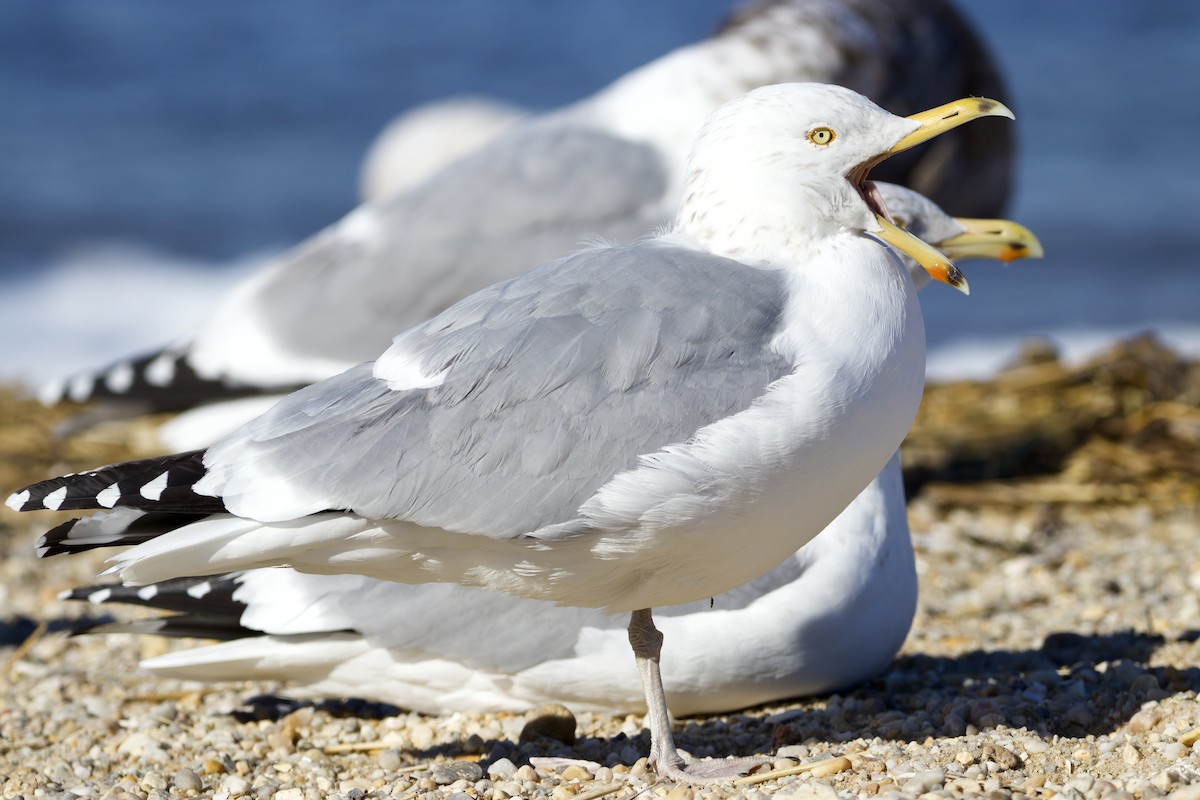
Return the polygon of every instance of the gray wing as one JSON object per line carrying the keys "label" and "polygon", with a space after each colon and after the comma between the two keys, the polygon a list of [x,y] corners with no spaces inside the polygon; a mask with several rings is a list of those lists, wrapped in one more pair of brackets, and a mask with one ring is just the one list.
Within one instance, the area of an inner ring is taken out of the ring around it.
{"label": "gray wing", "polygon": [[289,351],[358,363],[384,350],[397,332],[424,321],[470,293],[579,248],[584,237],[597,235],[616,241],[633,241],[659,224],[667,174],[655,149],[589,129],[530,124],[513,131],[412,189],[383,202],[362,206],[337,225],[301,245],[255,294],[248,313],[258,316],[268,335]]}
{"label": "gray wing", "polygon": [[790,373],[793,366],[770,349],[786,293],[779,274],[687,249],[653,242],[582,252],[471,296],[429,322],[402,335],[380,361],[379,374],[387,375],[387,361],[417,363],[422,374],[440,377],[440,386],[395,391],[366,364],[289,396],[268,413],[209,450],[205,491],[220,495],[233,512],[260,519],[286,519],[326,509],[349,510],[368,517],[405,519],[427,526],[505,537],[571,521],[580,505],[616,473],[636,467],[638,456],[690,438],[699,428],[747,408],[775,380]]}

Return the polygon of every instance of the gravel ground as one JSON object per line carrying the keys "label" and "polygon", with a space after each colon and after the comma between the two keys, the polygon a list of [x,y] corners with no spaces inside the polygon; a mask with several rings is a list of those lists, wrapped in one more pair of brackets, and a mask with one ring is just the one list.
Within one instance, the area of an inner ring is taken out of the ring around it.
{"label": "gravel ground", "polygon": [[[909,507],[922,584],[918,616],[902,654],[882,676],[844,693],[757,708],[734,715],[681,720],[676,728],[680,745],[695,756],[772,753],[796,774],[702,790],[655,782],[644,764],[649,742],[640,718],[579,714],[573,727],[565,709],[538,715],[456,715],[431,718],[364,702],[291,703],[277,697],[286,687],[260,684],[206,686],[151,679],[136,672],[138,658],[185,644],[127,635],[66,637],[64,621],[95,610],[55,599],[58,591],[90,580],[100,566],[100,555],[36,562],[30,545],[49,517],[0,516],[0,796],[12,797],[179,798],[499,798],[760,797],[1049,798],[1200,798],[1200,583],[1200,511],[1187,484],[1172,494],[1157,477],[1152,502],[1029,502],[1016,481],[926,485]],[[9,466],[47,446],[31,433],[30,419],[51,419],[9,396],[0,412],[0,456]],[[22,466],[32,477],[109,452],[103,433]],[[1034,485],[1063,487],[1063,472]],[[601,767],[563,764],[561,758],[586,759]]]}

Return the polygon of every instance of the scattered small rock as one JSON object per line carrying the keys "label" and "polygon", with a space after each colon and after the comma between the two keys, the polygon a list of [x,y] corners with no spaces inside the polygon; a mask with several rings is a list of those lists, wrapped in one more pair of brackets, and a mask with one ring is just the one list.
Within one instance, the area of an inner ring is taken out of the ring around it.
{"label": "scattered small rock", "polygon": [[452,761],[433,765],[430,776],[437,785],[444,786],[452,784],[459,780],[464,780],[473,783],[483,777],[483,771],[479,763],[467,761]]}
{"label": "scattered small rock", "polygon": [[916,774],[903,784],[902,789],[905,793],[917,796],[941,787],[945,780],[945,773],[941,770],[928,770]]}
{"label": "scattered small rock", "polygon": [[180,769],[174,776],[172,782],[175,787],[184,792],[198,792],[202,790],[203,786],[203,782],[197,773],[190,769]]}
{"label": "scattered small rock", "polygon": [[413,748],[420,750],[427,750],[432,746],[434,739],[434,734],[432,728],[424,724],[418,724],[409,729],[409,735]]}
{"label": "scattered small rock", "polygon": [[505,780],[516,774],[517,768],[509,758],[502,758],[488,765],[487,772],[488,776],[495,780]]}
{"label": "scattered small rock", "polygon": [[231,796],[234,797],[244,795],[250,791],[250,783],[245,778],[235,775],[229,775],[222,781],[221,788]]}
{"label": "scattered small rock", "polygon": [[388,773],[393,772],[401,768],[404,762],[400,753],[394,749],[385,749],[378,754],[377,759],[379,766]]}
{"label": "scattered small rock", "polygon": [[1005,770],[1012,770],[1018,768],[1022,763],[1020,758],[1012,751],[1002,746],[989,743],[983,747],[982,754],[989,760],[993,761]]}
{"label": "scattered small rock", "polygon": [[1150,730],[1158,724],[1162,718],[1162,712],[1157,706],[1152,708],[1142,709],[1131,716],[1126,726],[1126,730],[1131,733],[1144,733]]}

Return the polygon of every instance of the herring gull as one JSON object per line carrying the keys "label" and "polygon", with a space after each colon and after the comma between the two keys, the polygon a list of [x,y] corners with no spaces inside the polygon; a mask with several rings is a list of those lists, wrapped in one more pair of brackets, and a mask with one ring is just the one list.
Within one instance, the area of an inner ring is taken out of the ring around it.
{"label": "herring gull", "polygon": [[[472,711],[526,711],[553,701],[580,711],[645,713],[644,699],[620,618],[591,609],[566,607],[456,584],[404,584],[353,575],[320,575],[273,568],[210,577],[177,579],[147,586],[97,585],[70,590],[64,597],[100,604],[131,603],[173,612],[173,616],[98,625],[93,633],[130,632],[217,639],[218,644],[174,651],[143,661],[141,667],[160,677],[188,680],[287,681],[289,693],[305,696],[361,697],[431,714]],[[889,664],[906,637],[916,608],[917,582],[898,455],[819,535],[767,573],[709,601],[655,609],[656,621],[670,645],[670,669],[662,676],[670,708],[678,715],[726,712],[785,698],[828,692],[860,682]],[[918,193],[889,184],[876,184],[895,222],[954,259],[993,258],[1004,261],[1042,255],[1039,242],[1026,228],[1004,220],[955,220]],[[927,272],[905,256],[909,272],[918,287],[927,281]],[[497,626],[497,618],[518,622]]]}
{"label": "herring gull", "polygon": [[998,101],[970,97],[904,118],[892,114],[851,90],[821,83],[761,87],[722,105],[708,117],[694,141],[673,229],[633,245],[599,245],[478,292],[397,337],[379,359],[302,389],[207,450],[141,460],[40,482],[9,496],[14,510],[113,509],[55,527],[38,544],[43,555],[102,544],[135,544],[113,557],[111,571],[130,584],[287,564],[302,572],[349,573],[408,583],[454,582],[562,604],[630,614],[628,635],[645,692],[652,764],[661,778],[694,783],[720,782],[764,763],[762,758],[686,763],[674,745],[659,667],[662,636],[653,623],[651,608],[693,602],[735,588],[772,568],[821,531],[892,458],[915,415],[924,383],[924,331],[913,281],[888,244],[911,256],[935,278],[966,291],[965,278],[943,255],[890,222],[867,172],[881,161],[975,118],[1013,115]]}

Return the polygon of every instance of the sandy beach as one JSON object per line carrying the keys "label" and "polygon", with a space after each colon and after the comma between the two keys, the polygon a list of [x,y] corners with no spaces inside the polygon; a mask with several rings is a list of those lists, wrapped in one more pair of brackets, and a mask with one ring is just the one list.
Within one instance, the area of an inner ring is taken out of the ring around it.
{"label": "sandy beach", "polygon": [[[987,382],[931,386],[905,450],[910,520],[922,583],[917,619],[899,658],[873,680],[834,695],[784,702],[725,716],[678,720],[679,745],[695,756],[776,753],[779,776],[701,790],[652,781],[641,718],[592,714],[506,715],[462,714],[433,718],[362,701],[289,702],[286,686],[271,684],[200,685],[154,679],[137,672],[138,659],[191,643],[119,635],[69,637],[73,621],[108,609],[57,600],[57,592],[90,582],[102,567],[103,552],[37,561],[33,540],[56,520],[50,515],[0,513],[0,795],[7,798],[409,798],[789,797],[1020,798],[1200,798],[1200,554],[1200,365],[1179,359],[1150,339],[1127,342],[1082,366],[1067,368],[1046,347],[1028,346],[1019,363]],[[72,437],[57,436],[67,411],[45,409],[10,388],[0,395],[0,483],[6,491],[48,475],[154,452],[153,423],[109,423]],[[586,759],[599,768],[553,762],[555,758]]]}

